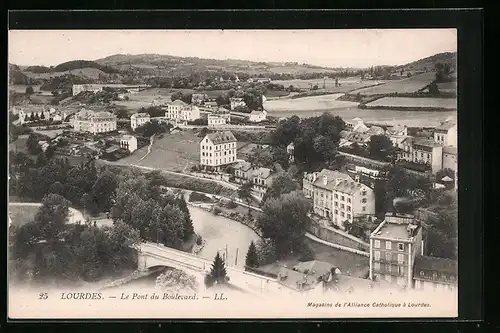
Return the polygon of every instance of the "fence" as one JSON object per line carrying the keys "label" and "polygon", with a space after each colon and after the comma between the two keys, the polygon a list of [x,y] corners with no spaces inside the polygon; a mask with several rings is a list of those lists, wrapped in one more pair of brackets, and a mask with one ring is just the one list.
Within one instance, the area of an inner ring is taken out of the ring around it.
{"label": "fence", "polygon": [[278,275],[276,274],[271,273],[260,270],[257,268],[256,268],[245,266],[245,271],[247,271],[256,274],[268,277],[273,279],[277,279]]}
{"label": "fence", "polygon": [[320,239],[317,237],[309,233],[306,233],[305,236],[310,239],[318,243],[320,243],[337,249],[353,253],[365,256],[365,257],[369,257],[370,256],[368,252],[360,250],[353,249],[353,248],[336,244]]}

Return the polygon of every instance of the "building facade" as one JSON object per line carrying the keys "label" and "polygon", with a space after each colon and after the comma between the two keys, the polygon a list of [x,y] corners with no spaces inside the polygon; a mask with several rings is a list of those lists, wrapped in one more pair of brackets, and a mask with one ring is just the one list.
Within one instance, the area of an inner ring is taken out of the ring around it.
{"label": "building facade", "polygon": [[415,263],[413,275],[415,290],[424,291],[448,291],[453,292],[457,291],[458,281],[458,266],[456,260],[426,256],[417,256],[415,259]]}
{"label": "building facade", "polygon": [[413,216],[394,216],[388,213],[383,222],[374,230],[370,236],[370,249],[369,276],[371,280],[378,279],[397,284],[403,287],[413,288],[413,272],[416,255],[423,255],[422,232],[422,228]]}
{"label": "building facade", "polygon": [[222,132],[219,132],[207,134],[200,142],[200,165],[206,169],[218,170],[222,167],[236,162],[237,140],[233,134],[229,131]]}
{"label": "building facade", "polygon": [[316,215],[326,218],[342,229],[345,228],[344,223],[352,223],[356,216],[365,215],[375,215],[375,198],[373,190],[366,185],[355,181],[348,175],[340,172],[323,169],[320,173],[305,174],[303,180],[303,190],[306,197],[312,198],[313,202],[313,210]]}
{"label": "building facade", "polygon": [[216,127],[221,125],[225,125],[229,123],[230,118],[230,114],[209,114],[207,118],[208,126],[209,127]]}
{"label": "building facade", "polygon": [[19,120],[21,125],[27,123],[39,120],[49,120],[51,117],[50,112],[45,110],[46,109],[31,109],[19,108],[18,110],[17,108]]}
{"label": "building facade", "polygon": [[253,111],[250,113],[249,120],[251,122],[259,122],[266,121],[267,117],[267,113],[264,109],[263,111]]}
{"label": "building facade", "polygon": [[176,100],[173,102],[168,104],[166,114],[165,112],[165,117],[170,120],[181,121],[192,121],[200,118],[201,116],[199,108],[193,105],[190,105],[180,100]]}
{"label": "building facade", "polygon": [[89,110],[84,109],[77,113],[74,117],[73,122],[73,126],[75,131],[84,132],[89,132],[93,134],[112,132],[117,130],[117,118],[114,114],[107,112],[96,112]]}
{"label": "building facade", "polygon": [[135,113],[137,114],[133,114],[130,119],[131,121],[131,129],[135,131],[138,127],[142,126],[147,123],[150,122],[151,118],[149,114],[145,113]]}
{"label": "building facade", "polygon": [[446,146],[457,147],[457,126],[455,122],[448,121],[440,124],[434,131],[434,141],[442,146]]}
{"label": "building facade", "polygon": [[241,106],[242,107],[246,106],[246,104],[243,98],[238,98],[232,97],[234,98],[230,98],[230,104],[231,110],[233,110],[237,107]]}
{"label": "building facade", "polygon": [[120,143],[120,148],[125,149],[132,153],[133,152],[138,148],[137,142],[137,138],[135,136],[129,135],[125,135],[121,137],[120,136],[119,145]]}
{"label": "building facade", "polygon": [[424,164],[428,165],[431,169],[432,173],[436,173],[438,171],[442,169],[442,165],[443,147],[437,143],[432,140],[424,138],[417,138],[409,137],[402,142],[402,150],[398,154],[398,158],[404,160],[411,162]]}

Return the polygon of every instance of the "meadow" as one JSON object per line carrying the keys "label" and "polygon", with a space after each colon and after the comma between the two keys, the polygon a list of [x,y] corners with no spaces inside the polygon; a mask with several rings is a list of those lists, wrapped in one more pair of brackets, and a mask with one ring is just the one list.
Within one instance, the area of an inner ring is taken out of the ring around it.
{"label": "meadow", "polygon": [[453,82],[449,82],[439,83],[437,84],[438,88],[439,91],[444,92],[456,92],[457,90],[457,82],[455,81]]}
{"label": "meadow", "polygon": [[384,84],[372,87],[365,88],[354,90],[350,92],[351,94],[372,95],[384,94],[397,93],[411,93],[416,92],[422,89],[428,85],[435,80],[435,72],[428,72],[403,79],[399,80],[391,80]]}
{"label": "meadow", "polygon": [[390,107],[413,108],[440,108],[449,109],[453,110],[457,108],[457,100],[453,98],[426,98],[396,97],[384,97],[371,102],[366,104],[367,107]]}
{"label": "meadow", "polygon": [[281,84],[287,88],[291,85],[297,88],[304,89],[309,89],[316,84],[322,90],[326,90],[333,93],[350,92],[350,91],[358,89],[376,85],[383,84],[388,81],[376,80],[362,80],[358,77],[352,77],[350,78],[343,78],[339,79],[340,87],[335,87],[335,80],[330,78],[326,80],[321,79],[301,80],[297,79],[291,80],[277,80],[272,83]]}
{"label": "meadow", "polygon": [[273,113],[277,113],[281,111],[305,111],[303,110],[314,111],[329,110],[339,108],[357,107],[358,103],[346,101],[340,101],[336,99],[344,94],[327,94],[329,95],[312,96],[293,99],[277,99],[264,102],[263,106],[268,111],[270,115]]}
{"label": "meadow", "polygon": [[[164,134],[163,138],[155,138],[151,151],[151,153],[147,154],[148,150],[147,146],[137,150],[133,154],[122,159],[120,163],[132,164],[165,170],[179,172],[185,169],[189,170],[191,166],[199,163],[199,142],[201,139],[197,137],[193,131],[181,131],[173,134]],[[148,156],[141,160],[146,154]]]}

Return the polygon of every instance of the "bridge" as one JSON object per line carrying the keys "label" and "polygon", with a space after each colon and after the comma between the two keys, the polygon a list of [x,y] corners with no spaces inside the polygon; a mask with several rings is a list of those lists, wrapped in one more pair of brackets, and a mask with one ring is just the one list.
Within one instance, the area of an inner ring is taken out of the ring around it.
{"label": "bridge", "polygon": [[[196,255],[184,252],[153,243],[149,242],[144,242],[140,244],[139,259],[139,270],[145,270],[157,266],[166,266],[181,270],[198,278],[201,278],[211,270],[212,262]],[[244,291],[253,294],[258,294],[262,295],[279,292],[285,292],[282,287],[276,280],[248,272],[238,267],[226,266],[227,275],[230,279],[230,283]]]}

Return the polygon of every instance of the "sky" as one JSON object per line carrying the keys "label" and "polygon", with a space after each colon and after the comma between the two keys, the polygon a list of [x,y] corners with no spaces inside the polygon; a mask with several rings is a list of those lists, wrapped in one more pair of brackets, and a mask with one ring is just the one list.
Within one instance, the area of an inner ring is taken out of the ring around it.
{"label": "sky", "polygon": [[384,29],[354,30],[340,29],[338,30],[144,30],[10,30],[8,37],[9,62],[18,65],[37,65],[54,66],[70,60],[95,60],[115,54],[155,54],[216,59],[235,59],[274,62],[295,62],[328,67],[366,67],[380,65],[401,65],[442,52],[452,52],[457,50],[457,29]]}

